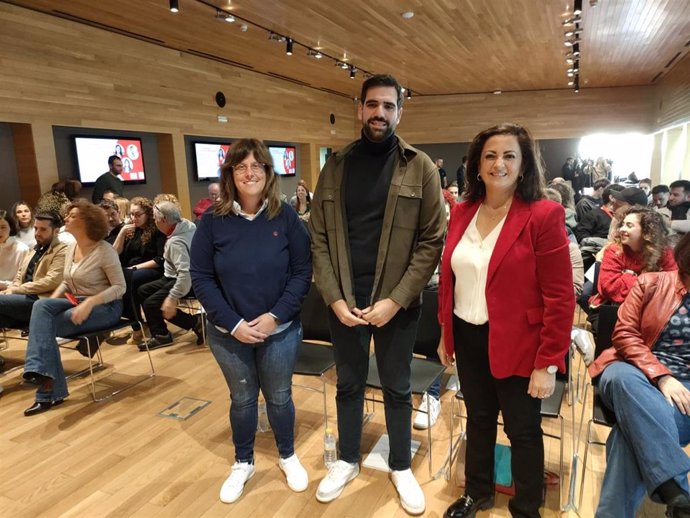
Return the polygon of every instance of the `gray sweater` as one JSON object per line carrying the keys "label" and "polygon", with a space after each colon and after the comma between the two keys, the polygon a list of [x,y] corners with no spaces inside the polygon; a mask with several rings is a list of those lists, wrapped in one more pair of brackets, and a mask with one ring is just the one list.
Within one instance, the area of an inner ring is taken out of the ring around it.
{"label": "gray sweater", "polygon": [[184,297],[190,290],[192,286],[190,271],[190,247],[196,228],[195,224],[185,218],[176,225],[175,229],[166,241],[163,254],[164,260],[164,276],[168,278],[173,278],[177,279],[170,291],[169,296],[176,299]]}

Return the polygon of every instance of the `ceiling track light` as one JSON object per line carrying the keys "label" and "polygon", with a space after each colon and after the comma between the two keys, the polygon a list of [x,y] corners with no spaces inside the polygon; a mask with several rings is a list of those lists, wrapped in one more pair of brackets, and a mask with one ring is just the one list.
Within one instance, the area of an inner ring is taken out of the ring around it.
{"label": "ceiling track light", "polygon": [[573,14],[576,15],[576,16],[581,14],[582,12],[582,0],[574,0],[574,3]]}
{"label": "ceiling track light", "polygon": [[307,52],[307,56],[314,59],[322,59],[323,55],[320,51],[312,49],[308,49]]}
{"label": "ceiling track light", "polygon": [[567,57],[566,60],[565,60],[568,65],[572,65],[574,63],[574,59],[571,57]]}
{"label": "ceiling track light", "polygon": [[349,75],[350,79],[355,79],[357,69],[353,66],[350,66],[350,73]]}
{"label": "ceiling track light", "polygon": [[412,90],[408,88],[407,90],[407,94],[406,98],[409,99],[411,99],[413,94]]}
{"label": "ceiling track light", "polygon": [[572,50],[573,56],[577,57],[581,56],[580,55],[579,41],[573,44]]}
{"label": "ceiling track light", "polygon": [[571,29],[565,32],[564,35],[565,37],[569,38],[573,36],[578,36],[578,38],[581,33],[582,35],[582,29],[578,28],[574,28],[576,29]]}
{"label": "ceiling track light", "polygon": [[169,0],[169,7],[171,12],[175,13],[179,12],[179,0]]}
{"label": "ceiling track light", "polygon": [[335,62],[335,66],[339,67],[345,70],[349,68],[351,66],[347,63],[342,61],[336,60]]}
{"label": "ceiling track light", "polygon": [[285,37],[279,34],[275,33],[271,31],[270,33],[269,31],[268,39],[272,41],[280,43],[286,41]]}
{"label": "ceiling track light", "polygon": [[581,22],[582,20],[580,15],[578,15],[567,19],[562,22],[563,27],[564,26],[568,26],[576,24]]}
{"label": "ceiling track light", "polygon": [[579,84],[579,76],[576,76],[574,82],[574,91],[575,93],[579,93],[580,89]]}
{"label": "ceiling track light", "polygon": [[224,21],[228,23],[232,23],[236,21],[235,17],[230,14],[225,12],[220,9],[216,9],[216,15],[215,17],[219,20],[220,20]]}
{"label": "ceiling track light", "polygon": [[286,43],[286,53],[289,57],[290,56],[293,54],[293,41],[291,38],[287,38]]}

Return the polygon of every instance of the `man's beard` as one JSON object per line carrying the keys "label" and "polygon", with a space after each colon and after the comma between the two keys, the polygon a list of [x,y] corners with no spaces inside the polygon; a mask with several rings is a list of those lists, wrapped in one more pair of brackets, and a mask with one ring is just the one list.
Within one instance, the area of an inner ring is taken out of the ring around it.
{"label": "man's beard", "polygon": [[[386,121],[382,121],[379,119],[369,119],[363,126],[363,132],[367,139],[373,142],[381,142],[385,140],[391,136],[395,132],[395,127]],[[373,121],[376,120],[386,123],[386,127],[382,130],[374,130],[369,126],[369,122]]]}

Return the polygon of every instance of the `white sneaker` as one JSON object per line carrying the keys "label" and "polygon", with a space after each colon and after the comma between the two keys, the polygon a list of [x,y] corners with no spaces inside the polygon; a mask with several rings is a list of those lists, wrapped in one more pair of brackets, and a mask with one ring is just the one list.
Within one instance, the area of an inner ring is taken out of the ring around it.
{"label": "white sneaker", "polygon": [[413,426],[416,429],[426,429],[430,426],[433,427],[437,420],[440,413],[441,405],[440,400],[424,392],[421,403],[414,419]]}
{"label": "white sneaker", "polygon": [[423,492],[412,472],[411,469],[397,471],[391,471],[391,479],[399,495],[401,504],[404,510],[410,514],[415,515],[422,514],[425,510],[425,497]]}
{"label": "white sneaker", "polygon": [[332,465],[324,479],[320,483],[316,495],[317,500],[323,503],[327,503],[340,496],[346,485],[358,475],[360,470],[358,464],[351,464],[342,460],[338,460]]}
{"label": "white sneaker", "polygon": [[285,459],[279,458],[279,466],[286,476],[288,487],[295,492],[301,492],[306,490],[309,482],[308,475],[306,471],[295,454]]}
{"label": "white sneaker", "polygon": [[226,479],[221,488],[220,493],[220,500],[225,503],[232,503],[239,499],[243,492],[245,483],[255,474],[255,468],[254,464],[236,462],[232,467],[230,476]]}

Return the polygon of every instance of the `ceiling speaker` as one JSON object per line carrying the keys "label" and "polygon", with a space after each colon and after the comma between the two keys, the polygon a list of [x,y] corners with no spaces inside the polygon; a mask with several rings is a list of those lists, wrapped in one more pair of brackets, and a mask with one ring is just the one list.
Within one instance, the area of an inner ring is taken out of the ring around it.
{"label": "ceiling speaker", "polygon": [[332,113],[331,113],[329,118],[332,125],[335,124],[336,119],[334,114]]}
{"label": "ceiling speaker", "polygon": [[215,101],[217,105],[221,108],[225,107],[226,103],[226,99],[224,93],[220,91],[218,91],[215,95]]}

